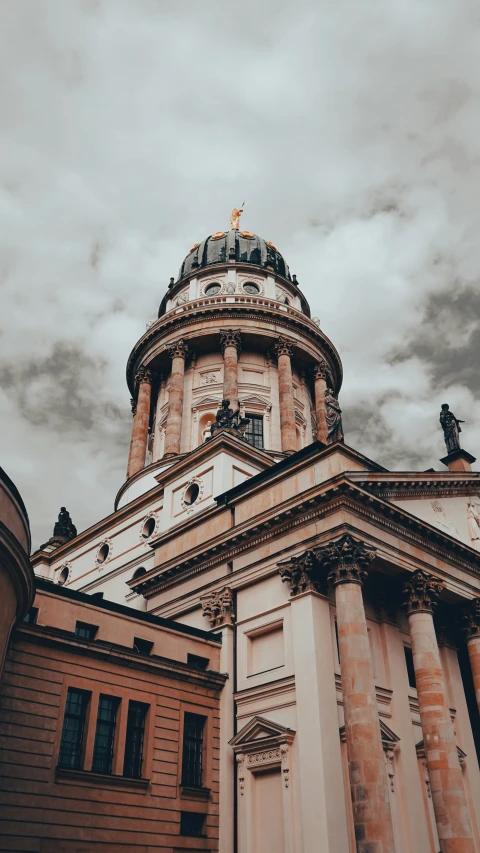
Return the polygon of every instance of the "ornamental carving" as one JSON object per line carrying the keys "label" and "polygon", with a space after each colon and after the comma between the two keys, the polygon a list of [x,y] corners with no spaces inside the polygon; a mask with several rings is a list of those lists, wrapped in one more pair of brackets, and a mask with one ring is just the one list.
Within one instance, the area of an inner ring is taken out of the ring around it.
{"label": "ornamental carving", "polygon": [[132,414],[134,416],[135,416],[137,408],[137,403],[135,399],[131,397],[130,402]]}
{"label": "ornamental carving", "polygon": [[241,333],[237,330],[229,329],[220,332],[220,347],[223,353],[224,353],[226,347],[235,347],[239,354],[241,347]]}
{"label": "ornamental carving", "polygon": [[321,379],[326,380],[330,378],[330,376],[327,365],[325,361],[320,361],[314,366],[313,370],[313,374],[315,379]]}
{"label": "ornamental carving", "polygon": [[480,598],[477,598],[472,601],[469,604],[465,609],[462,616],[465,635],[467,640],[472,639],[476,637],[480,637]]}
{"label": "ornamental carving", "polygon": [[416,570],[404,585],[404,599],[403,604],[408,614],[416,612],[433,612],[437,604],[439,595],[444,586],[442,582],[435,580],[433,576],[421,570]]}
{"label": "ornamental carving", "polygon": [[236,759],[238,767],[238,778],[240,793],[242,797],[244,795],[245,781],[245,754],[237,754]]}
{"label": "ornamental carving", "polygon": [[204,386],[212,384],[217,384],[219,380],[219,371],[209,371],[201,374],[201,385]]}
{"label": "ornamental carving", "polygon": [[185,359],[187,355],[188,351],[188,347],[186,343],[182,338],[172,343],[167,346],[167,350],[171,358],[179,357]]}
{"label": "ornamental carving", "polygon": [[315,552],[311,550],[307,550],[302,554],[291,558],[278,564],[278,570],[283,582],[288,582],[290,589],[290,594],[292,597],[305,592],[317,592],[322,594],[326,594],[326,580],[325,573],[321,568],[317,558]]}
{"label": "ornamental carving", "polygon": [[203,615],[208,617],[212,629],[226,625],[233,625],[235,620],[233,594],[231,588],[225,588],[205,594],[200,600],[203,611]]}
{"label": "ornamental carving", "polygon": [[287,355],[291,357],[292,353],[293,353],[294,343],[286,338],[280,336],[277,342],[273,345],[273,350],[277,358],[282,355]]}
{"label": "ornamental carving", "polygon": [[315,549],[315,554],[320,564],[327,573],[327,578],[335,586],[342,583],[355,583],[362,584],[367,576],[369,566],[376,555],[376,549],[356,539],[349,534],[346,534],[337,541]]}
{"label": "ornamental carving", "polygon": [[154,378],[154,374],[151,370],[144,367],[141,367],[135,375],[135,384],[138,385],[141,383],[147,383],[152,384]]}

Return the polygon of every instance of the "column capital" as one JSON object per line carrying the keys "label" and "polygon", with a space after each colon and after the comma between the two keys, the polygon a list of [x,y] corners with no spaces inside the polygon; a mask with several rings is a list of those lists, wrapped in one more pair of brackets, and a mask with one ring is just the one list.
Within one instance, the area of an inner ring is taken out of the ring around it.
{"label": "column capital", "polygon": [[322,594],[326,594],[326,577],[324,572],[322,572],[317,558],[313,550],[308,550],[301,554],[293,557],[278,564],[278,570],[283,582],[289,583],[291,598],[305,592],[317,592]]}
{"label": "column capital", "polygon": [[403,605],[409,615],[416,612],[428,612],[432,613],[436,607],[439,595],[444,587],[443,582],[437,580],[431,575],[421,570],[416,570],[405,583],[403,588],[404,594],[404,598]]}
{"label": "column capital", "polygon": [[313,374],[315,379],[319,378],[324,380],[328,379],[330,375],[329,372],[328,367],[325,361],[321,360],[313,367]]}
{"label": "column capital", "polygon": [[153,371],[145,367],[141,367],[135,374],[135,385],[137,386],[141,383],[146,382],[151,385],[154,380],[154,375]]}
{"label": "column capital", "polygon": [[368,573],[368,567],[377,554],[376,549],[348,534],[346,534],[337,541],[315,549],[315,554],[320,563],[328,573],[327,578],[335,586],[344,583],[356,583],[362,585]]}
{"label": "column capital", "polygon": [[220,331],[220,347],[223,353],[224,353],[226,347],[235,347],[238,353],[240,352],[242,343],[241,338],[241,332],[238,330],[229,329]]}
{"label": "column capital", "polygon": [[291,357],[293,350],[294,346],[294,342],[284,337],[280,336],[277,341],[273,346],[273,350],[277,358],[282,355],[287,355]]}
{"label": "column capital", "polygon": [[480,637],[480,598],[476,598],[467,605],[462,614],[463,627],[467,641],[476,637]]}
{"label": "column capital", "polygon": [[171,358],[180,357],[185,359],[188,353],[188,346],[184,340],[180,338],[180,339],[169,344],[166,348]]}
{"label": "column capital", "polygon": [[217,591],[213,591],[201,596],[200,600],[204,616],[208,618],[212,629],[227,625],[233,625],[235,621],[234,604],[232,591],[228,586]]}

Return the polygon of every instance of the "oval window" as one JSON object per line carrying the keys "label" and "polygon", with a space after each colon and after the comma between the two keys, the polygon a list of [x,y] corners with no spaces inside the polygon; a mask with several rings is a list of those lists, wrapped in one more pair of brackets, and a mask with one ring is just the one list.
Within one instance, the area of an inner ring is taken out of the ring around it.
{"label": "oval window", "polygon": [[64,585],[68,579],[69,575],[69,568],[65,565],[60,572],[60,573],[58,577],[58,584],[60,585]]}
{"label": "oval window", "polygon": [[100,548],[97,555],[97,563],[101,564],[105,562],[105,561],[109,555],[110,548],[108,544],[104,543]]}
{"label": "oval window", "polygon": [[258,285],[252,282],[248,282],[243,284],[243,289],[246,293],[255,295],[259,293],[260,289]]}
{"label": "oval window", "polygon": [[212,283],[205,288],[205,295],[210,297],[215,295],[219,293],[221,289],[221,285],[218,283]]}
{"label": "oval window", "polygon": [[142,531],[142,536],[145,540],[151,537],[155,531],[156,521],[154,517],[149,517],[146,521],[143,526]]}
{"label": "oval window", "polygon": [[185,505],[193,505],[198,498],[200,490],[198,483],[192,483],[187,489],[185,493],[184,500]]}

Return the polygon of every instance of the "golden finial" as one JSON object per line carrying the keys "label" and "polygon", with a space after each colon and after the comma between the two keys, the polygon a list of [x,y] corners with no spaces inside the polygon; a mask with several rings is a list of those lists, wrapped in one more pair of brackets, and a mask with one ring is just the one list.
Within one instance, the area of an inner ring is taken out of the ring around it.
{"label": "golden finial", "polygon": [[233,208],[232,211],[230,221],[230,226],[231,230],[239,230],[240,222],[240,217],[243,212],[245,202],[243,202],[240,209]]}

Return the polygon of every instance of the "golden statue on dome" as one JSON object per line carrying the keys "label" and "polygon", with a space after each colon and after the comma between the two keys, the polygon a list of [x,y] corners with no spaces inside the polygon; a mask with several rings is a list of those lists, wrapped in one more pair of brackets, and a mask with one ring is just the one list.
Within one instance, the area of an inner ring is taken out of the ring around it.
{"label": "golden statue on dome", "polygon": [[240,217],[243,212],[245,201],[240,209],[233,208],[232,211],[230,221],[230,226],[231,230],[239,230],[240,222]]}

